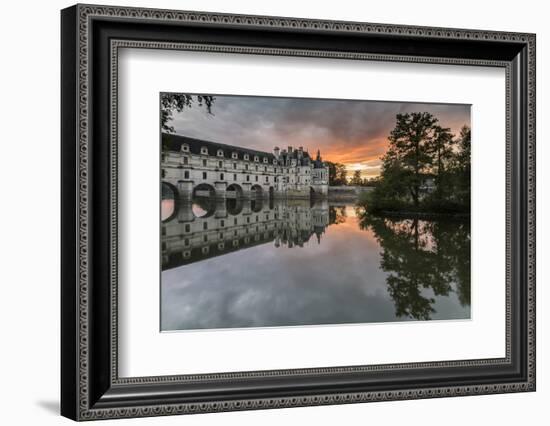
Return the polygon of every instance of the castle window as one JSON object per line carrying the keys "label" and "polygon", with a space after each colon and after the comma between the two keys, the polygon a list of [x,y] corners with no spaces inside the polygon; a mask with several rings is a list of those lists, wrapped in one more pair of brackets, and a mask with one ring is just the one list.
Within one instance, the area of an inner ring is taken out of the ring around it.
{"label": "castle window", "polygon": [[255,176],[255,180],[257,183],[258,179],[258,175]]}
{"label": "castle window", "polygon": [[189,160],[187,156],[184,156],[183,159],[183,164],[186,165],[189,163]]}
{"label": "castle window", "polygon": [[266,183],[267,182],[269,182],[269,178],[267,175],[265,178]]}
{"label": "castle window", "polygon": [[187,246],[189,245],[189,239],[185,239],[184,241],[184,245]]}
{"label": "castle window", "polygon": [[247,164],[245,164],[245,170],[249,170],[249,165]]}
{"label": "castle window", "polygon": [[208,179],[207,178],[207,172],[203,172],[203,174],[202,175],[204,180]]}
{"label": "castle window", "polygon": [[267,172],[267,166],[264,167],[264,172]]}
{"label": "castle window", "polygon": [[258,166],[255,166],[255,171],[258,171]]}
{"label": "castle window", "polygon": [[182,144],[181,149],[184,152],[189,152],[189,146],[186,144]]}
{"label": "castle window", "polygon": [[244,155],[244,160],[249,160],[249,155],[247,154]]}
{"label": "castle window", "polygon": [[259,157],[258,156],[254,156],[254,161],[257,162],[259,161]]}
{"label": "castle window", "polygon": [[264,157],[263,160],[264,163],[267,163],[268,161],[267,157]]}
{"label": "castle window", "polygon": [[236,169],[237,169],[237,163],[233,163],[233,168]]}
{"label": "castle window", "polygon": [[274,166],[275,165],[277,164],[277,160],[275,158],[273,161]]}
{"label": "castle window", "polygon": [[224,180],[224,173],[221,173],[220,176],[220,180]]}
{"label": "castle window", "polygon": [[205,159],[202,160],[203,167],[207,167],[207,160]]}
{"label": "castle window", "polygon": [[[238,225],[236,224],[238,223],[237,218],[234,218],[234,225]],[[235,236],[236,234],[237,230],[236,232],[235,230]]]}
{"label": "castle window", "polygon": [[219,168],[222,168],[223,166],[223,161],[219,161],[218,164]]}
{"label": "castle window", "polygon": [[223,150],[219,149],[217,152],[217,156],[219,157],[223,157],[224,153],[223,155]]}
{"label": "castle window", "polygon": [[224,227],[224,220],[221,220],[220,222],[220,226],[223,227]]}
{"label": "castle window", "polygon": [[232,158],[235,159],[237,159],[238,158],[238,154],[235,152],[232,153]]}
{"label": "castle window", "polygon": [[237,179],[237,174],[233,174],[233,180],[236,181]]}
{"label": "castle window", "polygon": [[201,147],[201,154],[206,155],[208,155],[208,149],[205,147]]}
{"label": "castle window", "polygon": [[164,178],[166,177],[166,171],[167,170],[163,169],[161,171],[161,177]]}
{"label": "castle window", "polygon": [[189,179],[189,171],[185,171],[184,173],[184,177],[185,179]]}
{"label": "castle window", "polygon": [[190,232],[190,224],[186,224],[185,227],[185,232]]}
{"label": "castle window", "polygon": [[249,181],[250,181],[250,175],[246,175],[246,180]]}
{"label": "castle window", "polygon": [[203,230],[207,230],[208,228],[208,224],[209,223],[205,222],[203,224]]}

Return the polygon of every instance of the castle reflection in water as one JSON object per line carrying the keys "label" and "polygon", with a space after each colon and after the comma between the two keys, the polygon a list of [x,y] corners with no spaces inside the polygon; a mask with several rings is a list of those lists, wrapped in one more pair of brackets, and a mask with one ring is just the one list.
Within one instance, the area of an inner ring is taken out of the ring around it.
{"label": "castle reflection in water", "polygon": [[261,244],[272,243],[276,247],[289,247],[320,243],[322,236],[330,222],[330,218],[336,216],[336,207],[330,207],[326,199],[313,200],[235,199],[215,199],[204,197],[198,197],[191,200],[180,200],[169,198],[162,200],[162,269],[166,270]]}

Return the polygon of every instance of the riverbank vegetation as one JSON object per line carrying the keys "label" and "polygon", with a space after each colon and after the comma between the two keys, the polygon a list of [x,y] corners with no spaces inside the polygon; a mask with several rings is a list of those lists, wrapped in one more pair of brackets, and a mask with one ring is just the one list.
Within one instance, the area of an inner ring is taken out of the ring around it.
{"label": "riverbank vegetation", "polygon": [[390,132],[388,150],[381,159],[383,163],[380,177],[372,191],[361,194],[358,204],[370,213],[381,214],[403,214],[408,213],[469,215],[470,211],[470,172],[471,134],[469,126],[463,126],[458,136],[453,135],[449,129],[441,126],[438,119],[425,111],[415,113],[397,114],[395,128]]}

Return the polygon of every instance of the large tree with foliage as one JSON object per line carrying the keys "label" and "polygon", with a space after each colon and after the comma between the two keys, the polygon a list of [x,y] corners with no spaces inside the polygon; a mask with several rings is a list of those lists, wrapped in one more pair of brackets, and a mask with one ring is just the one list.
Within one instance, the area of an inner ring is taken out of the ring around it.
{"label": "large tree with foliage", "polygon": [[347,185],[347,171],[345,165],[340,163],[336,163],[328,161],[325,161],[329,169],[329,186]]}
{"label": "large tree with foliage", "polygon": [[386,280],[388,292],[395,305],[396,316],[427,320],[431,318],[436,312],[434,307],[437,296],[446,296],[455,291],[462,306],[470,306],[470,226],[468,221],[461,222],[449,221],[424,221],[417,219],[400,219],[382,218],[363,211],[358,214],[360,228],[371,230],[382,249],[380,263],[380,268],[387,273]]}
{"label": "large tree with foliage", "polygon": [[459,138],[455,139],[449,128],[442,127],[436,117],[424,111],[397,115],[395,128],[390,132],[388,150],[382,158],[382,168],[379,181],[372,193],[367,195],[359,202],[372,211],[417,211],[447,213],[469,213],[470,181],[470,133],[468,127],[464,127]]}
{"label": "large tree with foliage", "polygon": [[389,169],[398,166],[402,169],[400,176],[409,193],[414,206],[418,208],[420,197],[420,189],[424,175],[430,171],[433,161],[432,152],[435,138],[437,137],[438,121],[432,114],[425,112],[417,112],[413,113],[397,114],[395,127],[391,132],[389,138],[389,148],[383,159],[384,165],[382,175]]}
{"label": "large tree with foliage", "polygon": [[456,196],[459,203],[469,208],[470,204],[471,172],[471,129],[467,126],[463,126],[460,133],[457,143],[457,147],[458,149],[455,158],[454,168],[455,176]]}
{"label": "large tree with foliage", "polygon": [[449,128],[444,128],[439,125],[435,126],[433,138],[429,139],[429,149],[432,160],[432,172],[435,177],[436,190],[434,196],[439,202],[448,196],[452,190],[451,173],[450,167],[454,157],[454,152],[453,148],[454,144],[453,137],[454,137]]}
{"label": "large tree with foliage", "polygon": [[172,121],[174,112],[182,112],[185,108],[189,108],[196,104],[200,107],[204,106],[209,114],[212,114],[212,107],[216,97],[209,95],[193,95],[174,93],[161,93],[160,99],[161,117],[161,131],[167,133],[174,133],[175,131],[174,127],[169,124]]}
{"label": "large tree with foliage", "polygon": [[360,170],[355,170],[353,175],[350,181],[350,184],[353,185],[358,186],[362,185],[363,181],[362,182],[361,174]]}

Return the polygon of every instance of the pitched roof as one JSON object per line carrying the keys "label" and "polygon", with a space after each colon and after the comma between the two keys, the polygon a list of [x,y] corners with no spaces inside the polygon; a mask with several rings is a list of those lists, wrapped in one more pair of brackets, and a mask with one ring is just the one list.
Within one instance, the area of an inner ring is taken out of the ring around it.
{"label": "pitched roof", "polygon": [[212,156],[217,156],[217,152],[221,149],[223,152],[223,157],[231,159],[233,151],[237,153],[238,159],[244,159],[244,155],[248,153],[250,161],[254,159],[254,156],[258,156],[260,162],[263,162],[263,158],[266,157],[271,164],[276,157],[271,153],[264,152],[240,147],[208,141],[175,134],[162,133],[162,144],[163,150],[179,152],[183,144],[187,144],[191,153],[200,155],[202,146],[208,148],[208,154]]}

